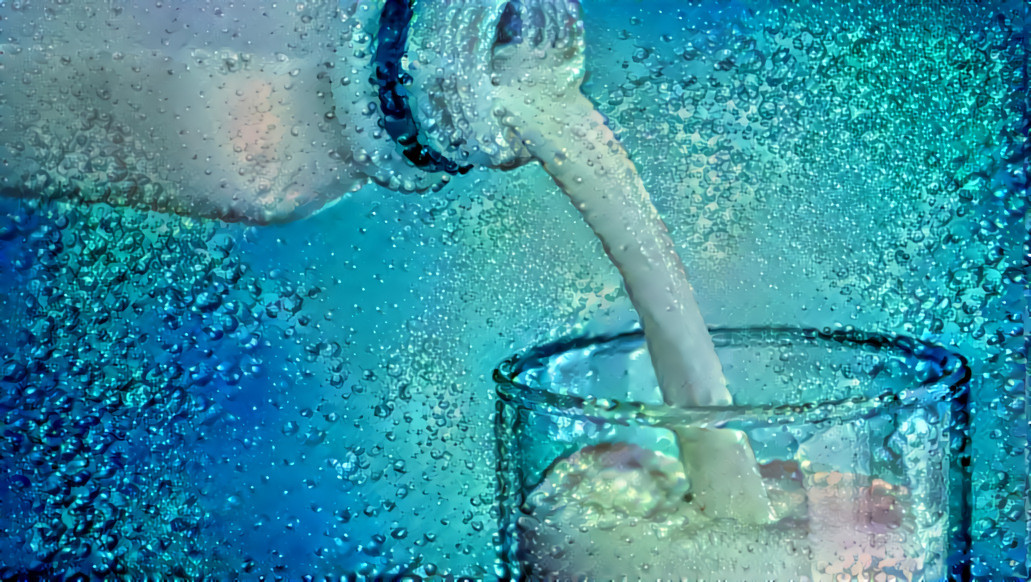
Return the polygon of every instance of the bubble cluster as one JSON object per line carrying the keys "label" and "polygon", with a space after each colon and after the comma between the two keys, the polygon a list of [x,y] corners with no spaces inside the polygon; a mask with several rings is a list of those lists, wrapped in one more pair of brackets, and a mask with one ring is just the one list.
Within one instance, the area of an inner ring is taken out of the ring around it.
{"label": "bubble cluster", "polygon": [[[373,186],[302,223],[254,228],[78,202],[138,200],[161,207],[169,189],[156,178],[163,160],[138,148],[140,132],[98,111],[81,126],[61,127],[46,118],[64,103],[42,102],[18,119],[31,130],[0,142],[4,195],[44,197],[0,200],[0,469],[0,577],[303,577],[416,574],[491,577],[494,554],[493,366],[510,352],[557,335],[628,325],[635,319],[616,273],[586,227],[547,176],[534,166],[455,177],[444,189],[415,198]],[[706,317],[712,324],[840,325],[926,337],[963,353],[974,367],[974,575],[1025,573],[1024,432],[1026,177],[1026,25],[1020,2],[850,3],[818,8],[778,2],[598,2],[584,5],[585,93],[604,113],[628,150],[680,248]],[[206,7],[166,22],[149,40],[154,50],[180,48],[198,38],[198,23],[217,22],[218,42],[232,45],[245,28],[229,7]],[[399,190],[422,190],[438,178],[380,170],[397,151],[386,140],[379,148],[339,150],[339,158],[367,164],[372,180]],[[31,53],[49,42],[44,34],[15,26],[36,2],[0,4],[0,66],[9,71],[13,43]],[[335,67],[304,82],[354,88],[353,98],[334,107],[360,106],[376,97],[365,71]],[[80,30],[103,30],[111,60],[125,32],[103,27],[124,17],[94,10]],[[339,50],[369,56],[371,33],[354,27]],[[325,32],[323,20],[298,18],[302,46]],[[3,90],[39,81],[25,70],[2,78]],[[349,131],[336,116],[310,133]],[[84,101],[107,103],[114,97],[94,92]],[[168,15],[170,3],[139,5]],[[10,173],[13,159],[34,161]]]}
{"label": "bubble cluster", "polygon": [[[822,327],[845,325],[922,336],[954,348],[975,363],[976,484],[974,531],[977,561],[1000,572],[1024,568],[1022,488],[987,485],[999,467],[1022,473],[1024,322],[1022,248],[1026,237],[1026,113],[1021,67],[1027,56],[1021,47],[1023,14],[1015,3],[948,3],[944,16],[919,3],[885,6],[857,2],[823,10],[768,3],[692,5],[658,2],[645,7],[585,6],[588,81],[583,89],[605,114],[629,151],[680,248],[707,320],[717,325],[798,324]],[[554,223],[570,219],[554,207],[555,190],[540,193],[535,201],[515,202],[515,192],[537,192],[546,185],[520,172],[517,185],[497,185],[493,190],[506,205],[527,208],[502,230],[485,220],[466,237],[467,272],[478,272],[455,284],[516,297],[509,305],[487,302],[498,311],[515,310],[509,327],[497,326],[516,346],[536,342],[554,328],[577,334],[587,319],[617,321],[628,303],[610,290],[616,275],[603,261],[587,257],[587,229],[554,234]],[[498,265],[496,256],[516,257]]]}
{"label": "bubble cluster", "polygon": [[[292,260],[282,233],[92,206],[87,208],[8,201],[0,252],[4,254],[3,322],[11,331],[0,346],[5,507],[4,575],[113,577],[160,576],[255,576],[279,572],[396,573],[421,566],[421,571],[453,572],[457,563],[482,573],[481,546],[490,542],[490,475],[462,486],[456,498],[454,483],[443,478],[489,466],[487,449],[472,456],[457,447],[472,432],[461,408],[467,399],[453,377],[447,385],[426,382],[446,362],[423,358],[432,352],[432,325],[415,317],[406,324],[384,316],[390,306],[364,301],[368,313],[343,301],[361,294],[337,276],[353,273],[351,261],[340,261],[322,277]],[[355,276],[359,286],[392,284],[398,278],[383,267]],[[308,240],[323,260],[331,258],[339,238]],[[363,329],[407,327],[405,341],[393,341]],[[445,510],[422,513],[419,508],[437,495]],[[362,236],[356,233],[350,256],[362,261]],[[408,271],[407,261],[396,261],[396,274]],[[375,236],[393,234],[374,225]]]}

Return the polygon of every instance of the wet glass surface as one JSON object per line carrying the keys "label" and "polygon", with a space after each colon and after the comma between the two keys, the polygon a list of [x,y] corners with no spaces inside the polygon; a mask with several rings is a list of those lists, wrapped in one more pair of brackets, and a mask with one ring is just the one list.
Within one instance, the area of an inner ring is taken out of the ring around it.
{"label": "wet glass surface", "polygon": [[[153,128],[177,128],[175,116],[119,124],[101,111],[77,124],[55,123],[69,110],[112,97],[58,81],[39,53],[84,38],[113,59],[123,43],[161,54],[186,48],[270,54],[281,20],[210,4],[45,3],[7,0],[0,10],[0,326],[0,575],[216,577],[436,574],[489,578],[495,576],[494,365],[518,349],[562,337],[628,328],[636,319],[617,274],[587,227],[547,175],[535,163],[508,171],[478,168],[424,194],[394,191],[425,188],[416,168],[393,183],[384,175],[310,218],[262,226],[151,211],[164,191],[150,181],[169,159],[140,138]],[[709,324],[854,328],[925,338],[964,355],[972,367],[972,575],[1026,576],[1025,415],[1027,182],[1027,8],[1021,2],[852,2],[820,8],[789,2],[584,1],[587,82],[583,88],[629,151],[682,256]],[[276,7],[301,23],[280,46],[300,51],[329,28],[325,5]],[[36,83],[56,96],[15,107]],[[302,130],[310,143],[324,134],[318,119]],[[349,175],[340,174],[328,195],[350,189]],[[204,170],[179,174],[204,184]]]}

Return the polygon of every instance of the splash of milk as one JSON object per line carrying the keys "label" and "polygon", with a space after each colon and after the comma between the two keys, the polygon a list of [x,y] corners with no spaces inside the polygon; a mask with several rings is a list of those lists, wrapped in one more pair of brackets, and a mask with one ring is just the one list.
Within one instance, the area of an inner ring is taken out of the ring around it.
{"label": "splash of milk", "polygon": [[[668,404],[683,406],[724,406],[732,403],[716,353],[683,268],[664,225],[631,161],[599,114],[584,97],[575,94],[556,108],[549,99],[548,111],[520,111],[513,121],[526,145],[571,200],[603,244],[605,251],[622,274],[630,299],[641,318],[649,350],[662,393]],[[769,516],[766,492],[758,476],[755,459],[744,433],[731,430],[682,429],[678,433],[682,459],[697,501],[710,515],[731,517],[750,522],[765,521]]]}

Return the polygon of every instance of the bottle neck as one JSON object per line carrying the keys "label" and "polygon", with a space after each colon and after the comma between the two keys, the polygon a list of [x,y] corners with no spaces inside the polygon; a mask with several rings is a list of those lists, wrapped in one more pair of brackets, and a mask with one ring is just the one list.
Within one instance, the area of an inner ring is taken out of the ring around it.
{"label": "bottle neck", "polygon": [[550,101],[561,92],[578,92],[583,76],[583,44],[578,2],[568,0],[382,0],[374,3],[357,2],[341,11],[345,29],[331,74],[337,116],[348,134],[361,136],[354,160],[366,162],[366,171],[378,182],[398,189],[422,189],[477,166],[510,169],[534,160],[510,124],[511,98]]}
{"label": "bottle neck", "polygon": [[409,103],[407,86],[413,80],[403,67],[402,61],[406,51],[410,25],[412,21],[414,0],[385,0],[380,16],[375,53],[373,59],[374,74],[371,81],[377,86],[381,114],[385,130],[401,149],[405,158],[417,167],[427,172],[442,172],[453,175],[467,173],[473,166],[468,163],[458,164],[420,140],[419,129]]}

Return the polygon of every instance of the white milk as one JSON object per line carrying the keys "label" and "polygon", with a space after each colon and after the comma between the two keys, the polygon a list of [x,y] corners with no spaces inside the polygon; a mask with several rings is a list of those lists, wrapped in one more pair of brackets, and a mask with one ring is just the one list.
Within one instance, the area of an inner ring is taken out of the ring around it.
{"label": "white milk", "polygon": [[908,510],[908,491],[874,478],[838,473],[803,474],[795,463],[771,463],[763,467],[774,519],[762,525],[709,517],[697,500],[683,497],[689,486],[676,459],[629,444],[619,443],[587,447],[556,463],[527,499],[528,515],[520,520],[520,549],[533,574],[559,580],[585,579],[740,580],[815,580],[860,579],[907,580],[922,579],[926,553]]}

